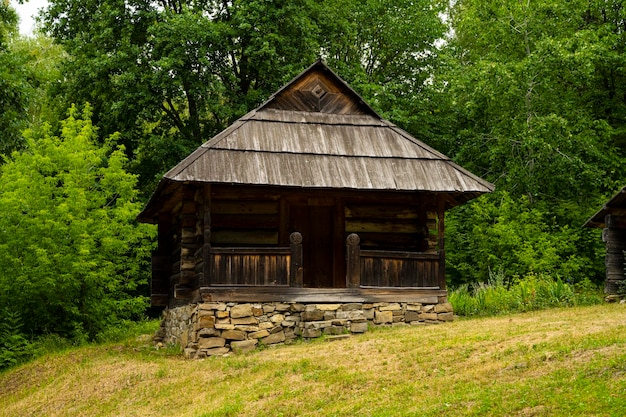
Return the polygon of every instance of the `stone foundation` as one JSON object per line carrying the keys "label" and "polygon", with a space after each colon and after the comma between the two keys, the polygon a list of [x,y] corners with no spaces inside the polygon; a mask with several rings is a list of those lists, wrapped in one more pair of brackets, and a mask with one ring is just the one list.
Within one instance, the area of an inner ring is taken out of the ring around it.
{"label": "stone foundation", "polygon": [[435,324],[454,320],[452,306],[449,302],[434,304],[412,303],[349,303],[337,304],[269,303],[240,303],[206,302],[164,310],[161,326],[156,338],[166,344],[179,344],[187,358],[202,358],[215,355],[222,355],[232,352],[247,352],[258,347],[290,342],[298,338],[309,339],[327,335],[357,334],[366,332],[369,326],[378,326]]}

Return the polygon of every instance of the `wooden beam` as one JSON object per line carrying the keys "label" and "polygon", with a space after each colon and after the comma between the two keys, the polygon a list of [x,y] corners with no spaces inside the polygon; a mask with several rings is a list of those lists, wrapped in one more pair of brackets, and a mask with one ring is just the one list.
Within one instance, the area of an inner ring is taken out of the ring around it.
{"label": "wooden beam", "polygon": [[290,302],[313,303],[345,303],[392,302],[403,302],[435,304],[447,300],[447,291],[427,288],[423,289],[417,288],[337,288],[304,288],[269,286],[256,287],[214,286],[211,287],[201,287],[200,292],[204,302],[218,301],[229,302]]}

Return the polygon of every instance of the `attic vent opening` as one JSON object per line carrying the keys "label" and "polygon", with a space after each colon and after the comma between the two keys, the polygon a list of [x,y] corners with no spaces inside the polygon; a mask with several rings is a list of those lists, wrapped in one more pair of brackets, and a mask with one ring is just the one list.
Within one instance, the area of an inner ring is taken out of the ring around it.
{"label": "attic vent opening", "polygon": [[321,85],[317,84],[313,89],[312,92],[318,99],[322,98],[326,93],[327,92]]}

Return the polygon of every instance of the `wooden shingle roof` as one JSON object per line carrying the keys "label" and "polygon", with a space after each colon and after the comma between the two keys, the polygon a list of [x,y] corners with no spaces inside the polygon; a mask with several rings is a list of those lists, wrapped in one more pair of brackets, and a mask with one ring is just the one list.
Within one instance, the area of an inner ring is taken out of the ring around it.
{"label": "wooden shingle roof", "polygon": [[605,221],[606,215],[614,215],[623,217],[626,216],[626,187],[624,187],[612,197],[609,201],[605,203],[603,207],[590,218],[587,221],[583,226],[590,227],[597,227],[602,228],[606,227]]}
{"label": "wooden shingle roof", "polygon": [[258,108],[239,119],[226,129],[204,144],[164,175],[147,208],[156,203],[159,194],[168,182],[198,182],[336,189],[418,191],[452,193],[465,196],[460,200],[466,200],[494,190],[493,185],[463,169],[445,156],[381,117],[370,107],[342,80],[321,61],[318,61],[277,92]]}

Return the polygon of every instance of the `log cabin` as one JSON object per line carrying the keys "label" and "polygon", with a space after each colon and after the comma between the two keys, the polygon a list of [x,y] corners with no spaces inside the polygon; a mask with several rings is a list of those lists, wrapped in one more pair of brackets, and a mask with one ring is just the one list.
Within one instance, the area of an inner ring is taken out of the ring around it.
{"label": "log cabin", "polygon": [[298,336],[313,337],[323,334],[364,331],[368,324],[421,323],[451,320],[453,311],[447,300],[445,270],[444,211],[493,190],[494,186],[453,163],[450,159],[378,115],[364,100],[320,59],[260,105],[204,144],[164,175],[138,220],[158,225],[158,247],[153,257],[151,304],[164,307],[163,339],[181,344],[188,357],[199,357],[284,341]]}
{"label": "log cabin", "polygon": [[626,289],[626,281],[624,264],[625,260],[624,252],[626,249],[626,186],[616,194],[597,212],[585,223],[585,227],[593,227],[602,228],[602,239],[606,246],[605,260],[606,272],[604,284],[604,292],[609,296],[614,296],[618,294],[622,294]]}

